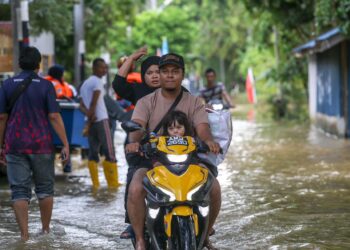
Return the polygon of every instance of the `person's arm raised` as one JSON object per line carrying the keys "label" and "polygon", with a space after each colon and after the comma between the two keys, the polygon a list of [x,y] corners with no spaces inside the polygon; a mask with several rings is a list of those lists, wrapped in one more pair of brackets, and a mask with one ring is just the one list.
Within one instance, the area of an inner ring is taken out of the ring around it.
{"label": "person's arm raised", "polygon": [[141,58],[143,56],[147,54],[147,47],[143,46],[128,57],[127,59],[118,70],[118,75],[122,77],[127,77],[128,74],[134,62]]}

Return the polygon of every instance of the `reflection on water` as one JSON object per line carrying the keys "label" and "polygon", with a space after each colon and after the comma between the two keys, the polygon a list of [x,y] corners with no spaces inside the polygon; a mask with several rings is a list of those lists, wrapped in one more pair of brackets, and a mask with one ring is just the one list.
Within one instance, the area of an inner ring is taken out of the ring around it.
{"label": "reflection on water", "polygon": [[[347,140],[335,139],[307,126],[282,123],[257,123],[240,120],[233,120],[234,135],[227,159],[219,167],[219,180],[221,184],[223,198],[222,209],[215,227],[217,233],[211,238],[220,249],[350,249],[350,174],[348,170],[350,163],[350,144]],[[10,194],[5,183],[0,186],[1,209],[0,214],[0,245],[7,249],[132,249],[128,240],[119,240],[119,234],[124,228],[124,211],[123,204],[124,186],[118,190],[110,190],[103,188],[97,192],[91,191],[87,168],[82,168],[74,171],[75,178],[62,178],[57,182],[55,203],[53,214],[53,232],[47,236],[35,235],[27,244],[18,243],[18,231],[9,201]],[[36,200],[32,201],[30,217],[30,231],[32,235],[40,230],[40,218]],[[119,162],[121,179],[125,182],[126,166],[122,157]],[[117,138],[119,156],[122,152],[122,140]],[[100,177],[101,185],[106,187],[102,171]],[[77,164],[81,164],[77,158]]]}
{"label": "reflection on water", "polygon": [[350,209],[349,205],[350,197],[350,175],[348,171],[350,159],[349,151],[350,145],[348,141],[334,139],[323,134],[312,128],[294,125],[282,124],[256,124],[243,121],[234,121],[234,136],[230,153],[225,164],[220,165],[220,180],[223,190],[223,210],[220,216],[220,221],[217,226],[221,231],[216,237],[223,249],[291,249],[295,248],[318,249],[348,249],[350,245]]}

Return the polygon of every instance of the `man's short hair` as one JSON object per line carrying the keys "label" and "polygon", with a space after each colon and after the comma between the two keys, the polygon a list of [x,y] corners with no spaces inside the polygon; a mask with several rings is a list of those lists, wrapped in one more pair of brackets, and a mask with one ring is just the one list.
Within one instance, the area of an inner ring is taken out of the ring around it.
{"label": "man's short hair", "polygon": [[34,47],[29,47],[31,46],[27,47],[26,47],[21,50],[19,60],[19,65],[21,69],[26,70],[35,70],[39,68],[40,66],[41,59],[41,55],[38,49]]}
{"label": "man's short hair", "polygon": [[206,75],[210,73],[214,73],[214,75],[216,75],[216,71],[212,68],[208,68],[205,72],[205,76]]}
{"label": "man's short hair", "polygon": [[105,63],[104,59],[100,58],[95,58],[97,59],[94,59],[92,64],[93,68],[97,67],[99,63],[102,63],[100,62]]}

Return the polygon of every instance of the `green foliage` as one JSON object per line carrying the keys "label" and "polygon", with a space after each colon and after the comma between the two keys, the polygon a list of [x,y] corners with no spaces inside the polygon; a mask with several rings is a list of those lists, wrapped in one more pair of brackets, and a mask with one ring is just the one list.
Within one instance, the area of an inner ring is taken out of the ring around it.
{"label": "green foliage", "polygon": [[337,15],[340,25],[345,33],[346,35],[350,35],[350,0],[344,0],[339,3],[339,6],[337,10]]}
{"label": "green foliage", "polygon": [[86,45],[88,53],[88,58],[92,58],[101,54],[101,52],[108,52],[114,55],[118,54],[119,55],[124,53],[127,41],[127,34],[126,30],[127,26],[132,25],[136,14],[139,10],[139,6],[142,6],[142,1],[138,0],[86,0],[85,5],[86,9],[85,14],[85,29]]}
{"label": "green foliage", "polygon": [[[309,40],[315,33],[314,22],[314,1],[290,0],[266,0],[262,1],[246,0],[242,0],[250,14],[255,17],[254,24],[252,28],[252,40],[253,46],[249,45],[241,56],[240,72],[243,73],[247,66],[247,62],[250,62],[256,74],[257,79],[257,92],[261,99],[266,100],[271,106],[272,114],[276,117],[285,117],[294,119],[299,118],[305,118],[306,111],[307,89],[306,60],[301,61],[297,61],[291,52],[293,48],[305,41]],[[260,47],[258,50],[256,46]]]}
{"label": "green foliage", "polygon": [[268,77],[275,64],[275,60],[274,56],[270,50],[262,47],[255,44],[250,45],[252,46],[247,47],[245,51],[240,55],[240,59],[239,72],[245,77],[248,71],[248,68],[252,67],[255,78],[257,94],[259,98],[263,100],[276,93],[277,86],[275,81],[273,81]]}
{"label": "green foliage", "polygon": [[177,7],[169,6],[161,12],[148,11],[142,13],[136,17],[135,24],[132,31],[131,43],[135,49],[147,44],[150,54],[155,54],[158,47],[161,48],[163,37],[166,37],[169,45],[169,51],[184,55],[186,55],[192,52],[192,44],[195,43],[195,35],[197,31],[197,27],[186,12]]}
{"label": "green foliage", "polygon": [[326,0],[316,0],[315,15],[315,20],[317,28],[318,33],[324,32],[328,29],[338,26],[340,26],[345,34],[350,36],[350,0],[336,0],[332,1]]}
{"label": "green foliage", "polygon": [[34,35],[37,35],[44,31],[49,31],[53,33],[57,42],[65,42],[67,35],[72,33],[73,12],[72,7],[72,3],[66,1],[58,0],[33,0],[29,6],[30,24],[31,28],[30,32]]}
{"label": "green foliage", "polygon": [[238,78],[239,57],[244,50],[251,37],[250,28],[251,22],[252,20],[241,1],[203,0],[199,6],[198,17],[199,21],[198,23],[200,32],[198,36],[198,41],[195,52],[199,54],[205,58],[203,62],[205,67],[215,65],[215,61],[223,60],[227,66],[226,70],[230,79],[225,82],[230,82]]}
{"label": "green foliage", "polygon": [[73,72],[74,68],[74,37],[73,33],[67,35],[64,41],[60,41],[60,40],[56,41],[55,46],[55,62],[64,66],[65,68],[65,79],[71,83],[72,83],[73,78],[74,74]]}
{"label": "green foliage", "polygon": [[[296,59],[292,53],[292,49],[331,28],[339,26],[346,34],[350,36],[350,0],[260,0],[239,0],[235,1],[213,0],[199,0],[195,1],[173,0],[171,4],[158,11],[143,11],[144,1],[138,0],[85,0],[85,35],[88,60],[105,52],[109,52],[114,60],[125,54],[129,54],[140,46],[148,45],[150,54],[154,54],[161,45],[163,36],[167,37],[170,51],[185,55],[195,69],[196,73],[202,75],[204,68],[218,66],[219,62],[224,62],[227,82],[240,80],[243,84],[248,68],[252,67],[255,75],[259,100],[269,102],[275,114],[277,102],[286,111],[285,116],[292,119],[305,118],[307,103],[307,59]],[[68,64],[73,61],[72,1],[44,0],[33,0],[30,5],[31,13],[31,25],[34,31],[50,30],[56,35],[56,56]],[[166,1],[159,0],[159,6]]]}
{"label": "green foliage", "polygon": [[0,21],[10,21],[11,19],[11,8],[10,4],[6,4],[0,3]]}

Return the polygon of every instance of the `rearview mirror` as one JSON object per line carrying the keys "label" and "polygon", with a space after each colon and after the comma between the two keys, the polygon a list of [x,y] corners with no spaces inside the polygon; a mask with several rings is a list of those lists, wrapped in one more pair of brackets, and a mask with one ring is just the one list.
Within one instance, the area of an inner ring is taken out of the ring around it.
{"label": "rearview mirror", "polygon": [[144,128],[139,124],[133,121],[126,121],[122,123],[121,126],[125,131],[130,132],[136,131],[139,130],[143,130],[144,132]]}

